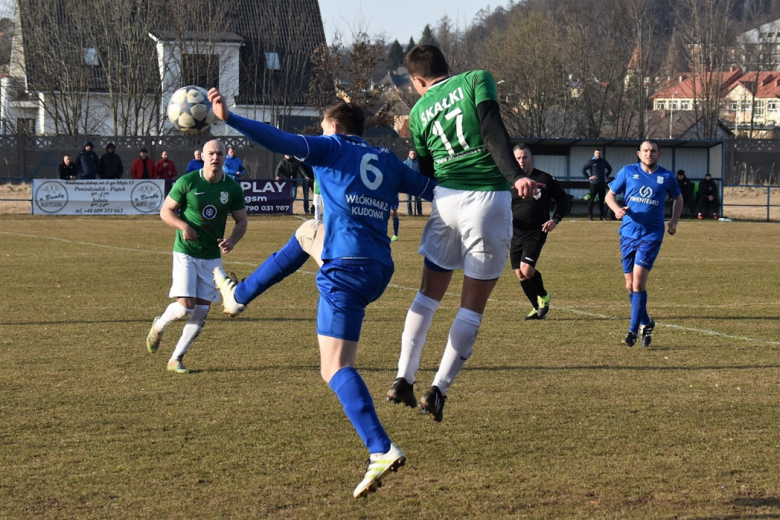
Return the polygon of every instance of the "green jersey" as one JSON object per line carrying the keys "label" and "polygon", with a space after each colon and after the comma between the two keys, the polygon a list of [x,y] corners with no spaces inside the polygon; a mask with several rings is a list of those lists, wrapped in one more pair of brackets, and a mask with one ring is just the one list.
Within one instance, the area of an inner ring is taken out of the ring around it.
{"label": "green jersey", "polygon": [[497,93],[494,80],[489,72],[477,70],[451,77],[431,86],[410,111],[409,126],[416,150],[420,156],[431,156],[434,162],[435,178],[440,185],[448,188],[475,191],[509,191],[509,184],[492,158],[482,138],[480,122],[477,111],[477,105],[484,101],[497,101]]}
{"label": "green jersey", "polygon": [[220,182],[212,183],[206,180],[202,169],[185,175],[178,179],[168,195],[181,205],[180,218],[193,228],[198,233],[198,239],[194,241],[184,241],[181,230],[177,230],[174,247],[174,251],[186,254],[195,258],[204,259],[220,258],[221,254],[217,240],[224,237],[227,216],[234,211],[245,209],[244,192],[240,185],[224,173]]}

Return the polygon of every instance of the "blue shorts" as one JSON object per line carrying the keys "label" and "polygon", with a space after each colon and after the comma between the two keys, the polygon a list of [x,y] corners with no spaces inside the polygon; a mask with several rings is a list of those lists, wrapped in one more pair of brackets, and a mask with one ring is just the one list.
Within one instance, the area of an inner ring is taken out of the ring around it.
{"label": "blue shorts", "polygon": [[632,272],[635,264],[648,270],[651,270],[660,251],[662,242],[658,241],[639,239],[621,236],[621,246],[623,269],[624,273],[628,273]]}
{"label": "blue shorts", "polygon": [[369,259],[337,259],[325,263],[317,273],[316,281],[320,294],[317,318],[317,334],[325,336],[352,341],[359,341],[366,306],[380,297],[389,283],[394,271],[394,267]]}

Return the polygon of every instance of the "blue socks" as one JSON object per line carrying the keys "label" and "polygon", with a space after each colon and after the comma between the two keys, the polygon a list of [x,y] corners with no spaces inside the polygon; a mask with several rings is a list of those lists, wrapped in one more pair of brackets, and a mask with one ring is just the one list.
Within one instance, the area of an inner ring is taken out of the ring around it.
{"label": "blue socks", "polygon": [[294,234],[289,241],[277,252],[268,257],[248,278],[237,285],[234,296],[238,303],[247,304],[271,287],[296,271],[305,264],[309,256],[301,247]]}
{"label": "blue socks", "polygon": [[650,321],[647,311],[647,291],[633,292],[631,298],[632,303],[631,310],[631,322],[629,330],[637,334],[640,323],[641,324],[648,324]]}
{"label": "blue socks", "polygon": [[396,236],[398,235],[399,226],[400,222],[398,217],[395,217],[392,219],[393,223],[393,235]]}
{"label": "blue socks", "polygon": [[360,436],[370,453],[385,453],[390,450],[391,441],[382,426],[376,413],[371,396],[366,385],[356,370],[351,367],[345,367],[336,372],[330,380],[329,385],[339,399],[347,416]]}

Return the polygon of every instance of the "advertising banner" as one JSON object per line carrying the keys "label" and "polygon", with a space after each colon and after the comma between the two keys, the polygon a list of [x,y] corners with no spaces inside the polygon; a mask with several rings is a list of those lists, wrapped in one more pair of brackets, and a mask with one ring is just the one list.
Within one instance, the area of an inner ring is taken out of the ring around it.
{"label": "advertising banner", "polygon": [[292,192],[294,185],[291,180],[276,181],[271,179],[256,179],[252,180],[244,180],[238,181],[244,190],[246,207],[248,214],[252,215],[265,214],[292,214],[292,204],[293,196]]}
{"label": "advertising banner", "polygon": [[165,180],[74,180],[32,179],[32,214],[36,215],[132,215],[159,214],[164,198]]}

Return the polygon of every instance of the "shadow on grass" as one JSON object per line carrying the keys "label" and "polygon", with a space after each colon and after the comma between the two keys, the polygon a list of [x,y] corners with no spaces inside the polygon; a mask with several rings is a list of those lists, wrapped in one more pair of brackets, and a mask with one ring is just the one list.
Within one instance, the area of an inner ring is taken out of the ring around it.
{"label": "shadow on grass", "polygon": [[[467,372],[535,371],[610,371],[692,371],[715,370],[741,370],[774,369],[780,368],[780,364],[773,365],[717,366],[621,366],[602,365],[582,366],[507,366],[485,367],[464,367],[462,371]],[[255,366],[224,368],[211,368],[200,370],[204,372],[236,372],[282,370],[308,370],[320,372],[320,365],[274,365],[272,366]],[[358,364],[356,368],[361,372],[380,372],[395,373],[395,367],[382,367],[362,366]],[[420,368],[418,372],[436,374],[437,368],[428,369]]]}
{"label": "shadow on grass", "polygon": [[[743,497],[732,500],[732,505],[736,507],[755,508],[771,508],[780,509],[780,498],[774,497],[755,498]],[[772,513],[738,514],[722,516],[721,515],[713,517],[708,516],[704,517],[696,517],[695,520],[726,520],[749,519],[776,519],[780,518],[780,513],[776,512],[770,512]]]}
{"label": "shadow on grass", "polygon": [[[151,323],[152,319],[126,319],[122,320],[112,319],[104,320],[78,320],[56,321],[18,322],[5,322],[1,324],[4,326],[37,326],[60,325],[79,325],[102,324],[110,324],[125,323],[127,324],[140,323],[147,325]],[[212,321],[223,319],[232,323],[247,322],[301,322],[314,323],[316,320],[316,314],[309,318],[281,317],[257,318],[242,318],[239,320],[232,320],[228,317],[218,317],[209,315],[209,320]],[[185,320],[176,320],[180,323],[185,323]]]}

